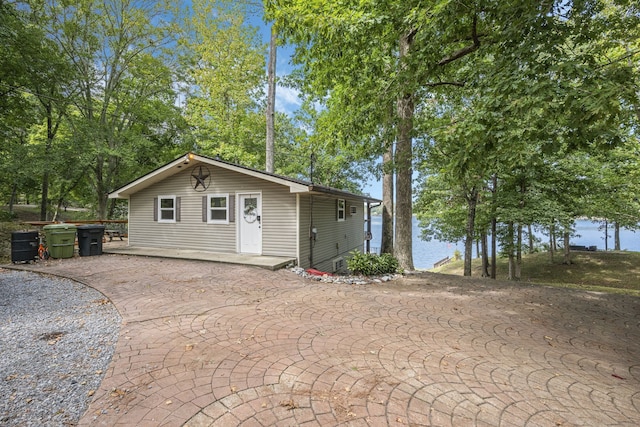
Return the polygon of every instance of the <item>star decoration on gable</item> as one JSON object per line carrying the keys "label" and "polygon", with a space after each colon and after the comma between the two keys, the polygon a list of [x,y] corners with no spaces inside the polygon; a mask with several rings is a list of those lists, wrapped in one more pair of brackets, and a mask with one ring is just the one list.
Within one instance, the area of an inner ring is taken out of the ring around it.
{"label": "star decoration on gable", "polygon": [[208,187],[210,183],[210,175],[209,171],[206,166],[199,165],[199,166],[194,167],[191,173],[191,180],[192,186],[195,191],[205,191]]}

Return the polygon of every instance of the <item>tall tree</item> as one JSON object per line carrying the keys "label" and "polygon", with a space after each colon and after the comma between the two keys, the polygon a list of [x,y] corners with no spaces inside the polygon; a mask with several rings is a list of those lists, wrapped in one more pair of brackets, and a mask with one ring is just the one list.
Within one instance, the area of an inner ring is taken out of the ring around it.
{"label": "tall tree", "polygon": [[46,20],[39,7],[29,8],[24,5],[12,10],[3,2],[1,6],[7,26],[2,36],[3,44],[7,50],[3,55],[4,61],[14,61],[4,70],[10,70],[13,82],[8,87],[18,96],[12,99],[33,104],[32,119],[23,121],[23,126],[32,121],[44,124],[45,128],[43,142],[37,167],[32,171],[39,177],[41,185],[40,198],[40,220],[46,220],[49,198],[49,189],[53,173],[51,159],[57,134],[67,111],[73,89],[71,85],[73,78],[70,64],[54,42],[46,37],[45,26]]}
{"label": "tall tree", "polygon": [[268,86],[266,116],[266,172],[274,173],[275,127],[275,109],[276,87],[276,78],[277,34],[274,26],[271,26],[270,37],[268,65],[267,76]]}
{"label": "tall tree", "polygon": [[186,106],[186,119],[193,128],[200,148],[210,154],[256,167],[264,166],[265,152],[264,148],[265,122],[263,99],[265,80],[265,47],[257,37],[257,29],[245,23],[246,4],[221,1],[196,0],[192,4],[192,10],[185,25],[187,30],[181,41],[186,50],[187,93]]}
{"label": "tall tree", "polygon": [[27,184],[31,188],[34,183],[29,174],[22,165],[29,157],[27,143],[30,126],[37,121],[37,113],[34,104],[24,92],[30,90],[28,82],[27,63],[23,60],[22,47],[26,45],[30,46],[39,43],[40,33],[28,31],[28,21],[26,15],[18,10],[15,5],[2,1],[0,5],[0,69],[0,155],[3,160],[0,164],[0,195],[3,199],[7,198],[11,210],[16,200],[19,191],[27,192]]}
{"label": "tall tree", "polygon": [[[176,101],[172,85],[174,80],[171,70],[169,45],[172,41],[171,7],[169,1],[133,0],[88,1],[60,3],[52,1],[44,2],[45,13],[49,16],[48,31],[72,63],[77,77],[75,83],[79,95],[73,101],[81,120],[73,120],[74,132],[85,137],[85,149],[91,153],[90,178],[97,197],[97,212],[99,217],[107,216],[107,195],[109,190],[131,178],[122,174],[126,167],[135,164],[134,153],[144,148],[136,145],[141,140],[135,135],[135,125],[144,118],[139,116],[147,103],[157,101],[170,106]],[[161,124],[153,130],[159,134],[165,125]]]}
{"label": "tall tree", "polygon": [[381,244],[380,253],[387,253],[393,255],[394,239],[393,221],[394,209],[394,174],[392,169],[393,165],[393,141],[390,139],[382,156],[382,213],[381,236]]}
{"label": "tall tree", "polygon": [[399,56],[399,72],[405,80],[400,82],[401,89],[398,94],[397,107],[397,119],[398,117],[396,144],[394,159],[396,170],[395,238],[394,245],[394,254],[402,268],[413,271],[413,237],[412,233],[413,223],[412,193],[413,149],[413,126],[415,103],[413,77],[407,70],[415,35],[415,29],[409,28],[405,33],[400,35],[398,48]]}
{"label": "tall tree", "polygon": [[[413,124],[414,110],[422,108],[431,88],[450,85],[459,87],[464,83],[457,80],[457,62],[478,50],[487,30],[507,25],[507,17],[494,23],[493,5],[482,8],[472,2],[435,1],[427,5],[417,1],[344,2],[337,5],[333,2],[325,1],[310,3],[300,0],[273,1],[268,9],[277,26],[289,40],[297,44],[296,59],[302,66],[307,90],[326,100],[327,108],[340,110],[343,116],[339,123],[343,129],[337,140],[346,146],[355,144],[368,147],[363,152],[381,155],[386,145],[380,137],[384,133],[379,130],[392,125],[396,131],[396,147],[393,163],[397,186],[395,206],[396,231],[394,252],[400,259],[401,266],[408,270],[413,269],[411,249],[412,235],[412,146],[428,134],[418,134]],[[387,112],[391,104],[396,104],[396,116],[389,122]]]}

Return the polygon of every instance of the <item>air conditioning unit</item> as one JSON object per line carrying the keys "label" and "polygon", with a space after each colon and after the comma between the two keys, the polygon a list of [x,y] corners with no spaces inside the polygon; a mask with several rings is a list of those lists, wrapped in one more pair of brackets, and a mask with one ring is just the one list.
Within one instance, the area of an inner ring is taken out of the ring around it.
{"label": "air conditioning unit", "polygon": [[344,258],[340,257],[332,260],[333,270],[334,273],[337,272],[341,271],[345,269],[345,265]]}

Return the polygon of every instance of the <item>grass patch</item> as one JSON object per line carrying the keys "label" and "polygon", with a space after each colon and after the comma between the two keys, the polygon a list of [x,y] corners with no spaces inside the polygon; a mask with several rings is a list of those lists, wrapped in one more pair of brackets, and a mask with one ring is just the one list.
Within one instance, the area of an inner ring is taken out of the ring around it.
{"label": "grass patch", "polygon": [[[557,254],[552,263],[548,253],[541,253],[527,254],[523,256],[521,282],[543,284],[561,287],[626,294],[640,296],[640,252],[614,251],[597,251],[595,252],[572,252],[572,265],[566,265],[562,263],[562,254]],[[447,274],[463,275],[463,261],[456,261],[431,271]],[[497,265],[497,279],[506,280],[508,275],[508,259],[499,257]],[[472,263],[472,276],[481,277],[481,259],[474,259]]]}

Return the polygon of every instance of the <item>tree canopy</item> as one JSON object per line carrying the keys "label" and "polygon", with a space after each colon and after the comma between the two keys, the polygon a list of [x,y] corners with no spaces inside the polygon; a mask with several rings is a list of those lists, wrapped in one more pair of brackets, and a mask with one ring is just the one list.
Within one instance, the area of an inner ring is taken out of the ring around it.
{"label": "tree canopy", "polygon": [[[422,2],[413,1],[349,2],[278,0],[270,2],[268,10],[285,38],[298,46],[295,58],[300,65],[304,90],[321,100],[334,118],[335,143],[347,151],[380,155],[391,142],[396,147],[389,166],[396,174],[395,219],[395,252],[404,268],[410,269],[410,227],[403,228],[413,213],[411,183],[413,167],[418,168],[426,180],[420,191],[431,191],[429,183],[447,187],[440,194],[464,201],[471,216],[457,225],[467,232],[454,234],[472,239],[476,204],[485,198],[483,191],[492,176],[498,174],[500,186],[509,185],[515,195],[495,199],[508,204],[496,210],[507,224],[522,224],[529,215],[514,212],[535,209],[526,193],[561,156],[593,156],[637,138],[637,87],[638,6],[625,1],[561,2],[548,1]],[[586,189],[568,178],[563,185],[576,185],[575,193]],[[431,226],[452,220],[440,217]],[[444,175],[436,181],[434,175]]]}
{"label": "tree canopy", "polygon": [[168,1],[132,0],[82,1],[26,0],[0,3],[0,153],[6,161],[0,165],[0,194],[10,205],[21,197],[40,201],[42,218],[50,219],[64,201],[92,207],[100,218],[116,214],[107,197],[108,192],[189,149],[261,169],[266,162],[267,52],[254,16],[259,9],[281,43],[294,45],[294,72],[277,80],[298,91],[305,104],[296,112],[275,114],[274,172],[357,191],[370,174],[385,175],[385,224],[392,228],[386,251],[392,251],[404,269],[413,270],[411,227],[414,213],[422,220],[424,236],[450,240],[465,239],[468,259],[472,242],[490,234],[514,261],[514,278],[524,236],[532,226],[560,235],[570,233],[572,221],[581,216],[599,218],[632,228],[638,225],[640,90],[640,8],[628,0],[552,1],[343,1],[271,0],[263,3],[203,0],[175,4]]}

